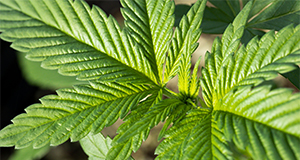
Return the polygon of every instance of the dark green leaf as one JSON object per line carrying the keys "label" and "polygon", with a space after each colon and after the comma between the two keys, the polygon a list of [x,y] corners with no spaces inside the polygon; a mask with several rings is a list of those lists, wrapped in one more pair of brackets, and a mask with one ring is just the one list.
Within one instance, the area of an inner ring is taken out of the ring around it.
{"label": "dark green leaf", "polygon": [[300,90],[300,69],[298,65],[297,68],[294,70],[290,72],[283,74],[282,75],[291,81],[292,84]]}
{"label": "dark green leaf", "polygon": [[[250,13],[248,18],[248,22],[245,28],[245,34],[242,39],[242,43],[248,43],[253,37],[257,35],[260,37],[265,33],[261,29],[268,29],[279,30],[288,25],[291,24],[297,25],[300,24],[300,1],[296,0],[280,1],[282,0],[253,0],[253,6]],[[216,7],[206,7],[204,14],[203,22],[201,26],[204,33],[218,34],[222,34],[227,26],[231,23],[239,12],[240,12],[241,6],[246,6],[244,5],[251,0],[242,0],[244,1],[236,0],[208,0]]]}
{"label": "dark green leaf", "polygon": [[27,60],[25,57],[26,53],[18,53],[18,59],[21,71],[22,71],[23,75],[30,84],[33,85],[37,86],[41,88],[54,90],[60,88],[71,87],[72,85],[79,84],[87,83],[88,82],[80,81],[76,80],[76,76],[64,76],[58,73],[54,70],[47,70],[40,67],[40,62],[36,62]]}
{"label": "dark green leaf", "polygon": [[183,16],[186,15],[186,14],[189,10],[191,7],[192,6],[181,4],[177,5],[175,7],[175,26],[179,26],[180,21]]}

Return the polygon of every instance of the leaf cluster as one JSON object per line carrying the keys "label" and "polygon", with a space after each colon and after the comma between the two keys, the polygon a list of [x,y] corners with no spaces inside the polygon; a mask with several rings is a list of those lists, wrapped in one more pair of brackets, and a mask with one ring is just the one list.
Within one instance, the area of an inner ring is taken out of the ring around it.
{"label": "leaf cluster", "polygon": [[[68,76],[75,76],[86,84],[75,85],[71,88],[57,89],[57,95],[49,95],[40,99],[41,103],[31,105],[25,109],[26,113],[20,114],[12,120],[13,124],[9,125],[0,131],[0,146],[14,146],[18,149],[28,147],[39,148],[50,145],[54,146],[62,144],[69,139],[80,142],[89,159],[132,159],[131,153],[137,151],[149,134],[150,130],[160,122],[165,122],[158,138],[163,140],[156,150],[157,159],[232,159],[236,158],[269,159],[299,159],[300,141],[300,94],[286,88],[273,89],[263,82],[276,78],[278,74],[286,74],[291,81],[296,80],[289,74],[300,65],[300,26],[296,18],[299,14],[300,2],[291,0],[287,3],[280,1],[266,0],[261,3],[255,0],[209,1],[215,7],[206,7],[207,0],[199,0],[188,9],[187,13],[178,19],[178,14],[173,15],[177,8],[172,0],[121,0],[122,7],[121,12],[125,20],[123,29],[112,16],[107,16],[97,5],[90,8],[86,2],[79,0],[26,0],[0,1],[0,23],[1,39],[12,42],[11,47],[26,54],[29,60],[41,62],[42,67],[48,69],[57,69],[60,74]],[[205,54],[205,64],[201,71],[201,77],[197,75],[200,64],[200,58],[192,68],[191,59],[192,55],[199,45],[197,42],[202,32],[207,33],[223,33],[222,38],[216,37],[211,50]],[[101,130],[115,123],[119,118],[125,121],[119,128],[117,136],[112,139],[103,137]],[[178,93],[169,90],[166,85],[174,76],[178,76]],[[260,29],[274,29],[266,33]]]}

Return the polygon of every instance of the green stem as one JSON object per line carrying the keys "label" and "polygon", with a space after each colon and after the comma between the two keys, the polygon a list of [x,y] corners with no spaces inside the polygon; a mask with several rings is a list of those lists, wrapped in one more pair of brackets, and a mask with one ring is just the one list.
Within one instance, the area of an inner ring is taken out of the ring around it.
{"label": "green stem", "polygon": [[208,107],[204,101],[199,97],[197,97],[197,101],[200,102],[201,107],[204,108],[211,108],[209,107]]}
{"label": "green stem", "polygon": [[188,101],[187,102],[193,106],[194,108],[198,108],[198,107],[190,98],[186,100]]}
{"label": "green stem", "polygon": [[178,97],[177,93],[176,93],[165,87],[163,87],[163,94],[168,97],[171,98],[178,98]]}

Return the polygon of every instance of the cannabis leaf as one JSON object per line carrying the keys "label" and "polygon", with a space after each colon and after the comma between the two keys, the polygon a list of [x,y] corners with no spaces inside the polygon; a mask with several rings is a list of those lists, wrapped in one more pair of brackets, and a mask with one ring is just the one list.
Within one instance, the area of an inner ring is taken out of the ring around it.
{"label": "cannabis leaf", "polygon": [[[299,104],[300,100],[300,93],[292,95],[292,90],[286,89],[277,89],[270,92],[270,86],[263,86],[251,90],[251,87],[245,87],[235,92],[231,92],[226,95],[223,100],[216,104],[215,111],[221,111],[215,114],[215,119],[221,119],[218,124],[224,131],[226,139],[232,139],[235,144],[239,148],[245,149],[246,146],[249,147],[249,151],[254,159],[265,156],[270,158],[281,157],[284,159],[294,159],[300,155],[296,150],[300,141],[300,132],[295,128],[299,128],[299,119],[300,108]],[[260,137],[261,141],[246,143],[252,139],[257,139]],[[257,133],[251,135],[243,134],[243,132],[252,132],[252,131]],[[267,148],[262,151],[256,150],[257,147]],[[261,98],[261,94],[267,95]],[[247,101],[251,101],[251,103],[245,104]],[[280,147],[285,145],[284,149]],[[289,152],[291,154],[284,155]],[[238,129],[233,129],[237,127],[238,125]],[[266,145],[275,143],[273,145]],[[291,157],[289,158],[283,158],[285,157]]]}
{"label": "cannabis leaf", "polygon": [[[241,41],[242,43],[247,44],[253,37],[257,36],[260,38],[264,35],[266,30],[279,30],[283,28],[288,25],[292,24],[296,25],[300,24],[300,19],[298,18],[300,14],[300,5],[299,1],[295,0],[284,1],[270,0],[265,0],[261,1],[253,0],[253,6],[250,11],[243,35]],[[204,13],[203,22],[200,26],[204,33],[221,34],[225,31],[226,27],[232,22],[241,9],[241,6],[243,6],[250,0],[245,0],[241,1],[237,0],[226,0],[222,1],[216,0],[209,0],[210,3],[214,5],[214,7],[210,7],[206,6]],[[299,73],[295,71],[290,74],[282,75],[286,77],[299,89],[298,77],[292,76]],[[178,12],[183,12],[187,10],[190,6],[184,6],[178,5],[177,8],[184,9]],[[175,17],[177,22],[181,17],[180,15]]]}
{"label": "cannabis leaf", "polygon": [[[193,5],[189,11],[186,16],[184,16],[180,22],[180,23],[178,28],[177,26],[174,32],[174,37],[172,40],[172,45],[168,53],[168,56],[166,61],[166,65],[164,77],[164,82],[167,82],[177,74],[179,70],[179,65],[183,53],[185,49],[189,44],[190,49],[190,53],[185,53],[185,57],[191,56],[191,53],[195,51],[195,50],[198,46],[197,42],[201,34],[201,29],[199,28],[201,24],[204,8],[205,8],[206,0],[201,0],[203,1],[198,1]],[[187,41],[189,37],[189,43],[188,45]],[[191,34],[188,38],[188,33]]]}
{"label": "cannabis leaf", "polygon": [[[29,84],[40,87],[40,88],[54,90],[61,88],[72,87],[72,85],[81,84],[85,83],[88,84],[88,82],[80,81],[76,80],[76,77],[70,76],[64,76],[60,74],[55,70],[46,70],[40,66],[40,62],[33,61],[29,61],[25,56],[27,55],[23,53],[18,52],[20,53],[17,53],[18,60],[22,73],[23,76]],[[43,73],[43,76],[41,76],[41,73]]]}
{"label": "cannabis leaf", "polygon": [[[265,159],[295,159],[299,158],[300,142],[300,94],[284,88],[274,89],[262,82],[275,78],[279,74],[287,73],[297,68],[300,63],[300,26],[290,24],[299,12],[296,8],[286,9],[291,4],[300,5],[295,0],[288,3],[265,0],[262,6],[258,6],[258,1],[243,0],[244,9],[240,10],[240,1],[212,1],[217,8],[207,8],[209,12],[226,12],[229,23],[235,17],[233,22],[227,26],[222,38],[216,38],[211,51],[205,54],[205,67],[201,69],[202,77],[197,76],[200,58],[192,70],[191,57],[198,45],[197,41],[202,33],[200,28],[204,11],[206,7],[206,0],[198,0],[182,18],[178,26],[173,31],[174,21],[174,2],[163,0],[122,0],[122,14],[125,19],[125,27],[121,29],[114,18],[108,17],[102,10],[94,6],[91,10],[85,2],[78,0],[61,1],[13,0],[0,2],[0,30],[2,39],[12,42],[12,47],[27,54],[28,59],[42,62],[42,66],[49,69],[58,69],[62,75],[76,75],[78,79],[89,81],[88,83],[58,90],[56,95],[46,96],[40,99],[41,103],[32,105],[25,109],[26,113],[18,115],[12,120],[12,124],[0,131],[0,146],[14,146],[18,148],[32,147],[37,148],[48,145],[58,145],[69,139],[80,142],[90,159],[112,159],[121,160],[130,158],[131,153],[137,151],[153,127],[161,121],[165,123],[157,139],[165,138],[156,150],[157,159],[238,159],[242,158]],[[242,45],[244,31],[247,39],[247,27],[261,27],[270,25],[283,18],[287,18],[282,25],[277,26],[278,33],[272,30],[261,37],[256,36]],[[118,129],[118,134],[113,140],[103,137],[99,132],[105,127],[112,125],[119,118],[124,119],[124,123]],[[178,74],[178,94],[166,88],[166,83]],[[262,13],[254,17],[265,5],[269,5]],[[203,101],[198,95],[201,86]],[[221,28],[210,28],[215,32]],[[274,9],[282,9],[279,13]]]}
{"label": "cannabis leaf", "polygon": [[153,72],[151,70],[149,62],[144,56],[139,46],[127,33],[127,29],[121,30],[115,19],[111,16],[107,17],[102,10],[95,6],[91,10],[85,2],[80,0],[72,1],[46,1],[32,0],[28,1],[20,0],[14,0],[10,1],[4,1],[0,2],[0,31],[2,31],[1,38],[7,41],[13,42],[12,47],[23,52],[28,52],[27,58],[36,61],[42,61],[42,67],[49,69],[58,69],[61,74],[66,75],[77,75],[77,79],[88,80],[100,79],[104,81],[129,81],[141,83],[152,83],[156,82]]}
{"label": "cannabis leaf", "polygon": [[[177,159],[181,159],[184,154],[185,154],[182,149],[184,139],[189,135],[190,131],[194,126],[198,124],[200,120],[210,113],[206,110],[199,109],[195,109],[190,111],[189,111],[185,117],[178,123],[174,125],[167,131],[166,130],[165,140],[161,142],[157,149],[156,148],[155,154],[159,154],[158,155],[157,159],[170,159],[174,158]],[[203,138],[203,136],[198,136],[199,139]]]}
{"label": "cannabis leaf", "polygon": [[300,75],[299,77],[300,73],[300,68],[298,65],[298,68],[290,72],[283,74],[283,76],[290,80],[293,85],[299,89],[300,89]]}
{"label": "cannabis leaf", "polygon": [[16,117],[12,120],[14,124],[9,125],[0,131],[0,142],[1,146],[11,146],[15,145],[16,148],[23,148],[28,146],[32,146],[38,148],[50,143],[52,145],[58,145],[64,142],[69,138],[73,141],[77,141],[85,137],[90,132],[97,133],[101,131],[104,127],[112,125],[119,117],[124,118],[130,109],[134,109],[141,99],[142,99],[148,95],[156,93],[157,89],[144,86],[139,86],[126,84],[94,82],[90,82],[90,85],[78,85],[71,89],[61,89],[57,91],[58,95],[52,95],[46,96],[41,99],[42,104],[34,104],[25,109],[27,114],[22,114]]}
{"label": "cannabis leaf", "polygon": [[142,47],[143,51],[146,55],[146,57],[149,61],[153,72],[155,73],[156,77],[160,77],[158,80],[160,84],[162,80],[163,70],[163,65],[165,62],[165,54],[169,47],[169,41],[171,40],[173,31],[172,28],[174,24],[174,15],[173,17],[174,9],[174,3],[170,1],[161,0],[153,1],[145,0],[139,1],[125,0],[121,1],[123,7],[121,11],[123,16],[125,19],[125,25],[129,30],[132,36]]}
{"label": "cannabis leaf", "polygon": [[103,159],[104,160],[108,151],[111,147],[111,142],[112,140],[108,135],[106,139],[101,133],[99,133],[95,135],[90,134],[88,135],[84,138],[80,140],[80,143],[84,151],[88,154],[89,158],[89,160]]}
{"label": "cannabis leaf", "polygon": [[[281,30],[276,35],[273,30],[259,40],[255,38],[250,41],[246,47],[242,46],[239,49],[240,41],[252,4],[250,1],[236,18],[233,23],[228,26],[221,40],[217,38],[214,43],[211,53],[206,54],[206,64],[202,71],[203,78],[200,83],[203,88],[203,96],[207,105],[210,109],[199,110],[199,112],[189,112],[185,118],[179,123],[175,124],[169,131],[165,140],[161,143],[156,152],[161,159],[168,157],[168,159],[195,159],[199,157],[206,159],[229,159],[239,154],[246,154],[241,156],[249,156],[254,159],[264,158],[276,159],[280,158],[285,159],[295,159],[300,156],[298,154],[300,140],[299,131],[295,128],[299,127],[299,116],[297,116],[300,112],[299,93],[293,95],[291,90],[285,89],[270,90],[270,86],[258,86],[262,81],[271,79],[277,76],[277,73],[286,73],[296,68],[296,64],[300,63],[299,48],[300,26],[294,27],[290,25]],[[185,129],[190,130],[188,133],[181,133]],[[235,150],[242,151],[235,154]]]}
{"label": "cannabis leaf", "polygon": [[[107,155],[108,159],[122,159],[127,158],[131,155],[132,151],[136,152],[141,145],[143,141],[147,138],[151,128],[148,128],[144,130],[140,130],[140,132],[134,132],[137,134],[132,134],[130,135],[134,135],[129,138],[125,139],[123,143],[118,143],[117,140],[134,125],[138,126],[134,124],[139,120],[142,119],[145,114],[149,109],[160,101],[162,97],[162,90],[158,91],[160,92],[156,92],[149,97],[138,106],[136,110],[132,111],[125,119],[125,123],[120,126],[117,131],[119,134],[114,138],[113,143],[112,141],[113,146],[110,150]],[[151,125],[148,121],[147,124],[142,126],[143,127]]]}
{"label": "cannabis leaf", "polygon": [[[108,152],[111,147],[112,147],[111,144],[112,140],[108,135],[106,138],[100,133],[94,135],[90,133],[84,138],[80,140],[80,143],[82,147],[85,152],[89,156],[89,160],[105,160]],[[131,157],[127,159],[130,160],[134,159]]]}
{"label": "cannabis leaf", "polygon": [[[262,36],[265,32],[258,29],[272,29],[279,30],[283,28],[288,25],[292,24],[296,25],[300,23],[299,19],[300,11],[300,5],[299,1],[295,0],[284,1],[270,0],[265,0],[261,1],[255,0],[253,2],[253,6],[249,14],[248,21],[245,27],[245,32],[243,36],[242,42],[247,42],[251,39],[256,35]],[[201,28],[202,28],[204,33],[215,33],[222,34],[225,30],[229,23],[231,23],[241,9],[240,5],[244,6],[250,0],[245,0],[241,1],[237,0],[226,0],[222,1],[216,0],[208,0],[216,7],[208,7],[205,9],[204,18]]]}
{"label": "cannabis leaf", "polygon": [[[236,86],[247,85],[257,85],[265,80],[269,80],[276,77],[278,73],[286,73],[296,68],[295,64],[299,63],[299,32],[299,26],[293,29],[292,25],[288,26],[281,30],[275,35],[274,31],[269,32],[259,40],[257,38],[253,38],[246,47],[243,46],[238,49],[239,42],[243,32],[243,28],[240,24],[240,17],[238,15],[234,22],[226,30],[222,39],[216,39],[213,45],[212,54],[206,54],[206,68],[202,70],[203,77],[202,86],[204,89],[203,95],[208,105],[211,105],[211,100],[218,100],[230,90]],[[212,97],[214,93],[218,97],[212,98]],[[236,52],[235,55],[232,53]]]}
{"label": "cannabis leaf", "polygon": [[10,156],[8,160],[29,160],[40,159],[48,153],[51,148],[50,146],[45,146],[41,148],[37,149],[33,149],[31,146],[29,147],[17,150]]}
{"label": "cannabis leaf", "polygon": [[[118,130],[119,135],[113,139],[114,146],[107,155],[111,159],[120,159],[128,157],[132,151],[136,151],[140,146],[142,141],[146,139],[149,133],[150,129],[156,125],[161,121],[165,121],[166,117],[170,116],[160,135],[161,138],[164,134],[164,132],[171,123],[177,120],[177,121],[181,119],[183,113],[187,112],[192,107],[188,104],[187,106],[177,99],[172,99],[159,102],[161,95],[152,95],[152,99],[139,106],[140,109],[130,114],[125,120],[126,121]],[[192,48],[189,53],[188,51],[184,56],[190,57],[192,53],[198,45],[196,43],[201,33],[199,27],[201,23],[201,18],[203,10],[206,1],[198,1],[190,11],[187,17],[183,18],[180,28],[184,28],[182,33],[178,28],[175,32],[175,38],[173,38],[172,47],[176,47],[178,50],[169,51],[169,56],[166,62],[167,63],[166,67],[170,66],[166,71],[164,75],[164,84],[175,75],[178,71],[180,65],[183,66],[186,64],[180,64],[181,59],[187,62],[190,58],[186,60],[182,57],[183,51],[179,51],[180,47],[185,48],[185,46],[191,46]],[[146,43],[142,46],[151,46],[151,44],[144,42],[140,36],[150,34],[152,30],[151,25],[149,33],[144,33],[147,32],[148,25],[139,26],[134,24],[138,23],[138,20],[133,18],[139,16],[146,17],[149,12],[153,14],[153,18],[160,17],[164,18],[164,12],[169,13],[169,12],[173,13],[173,8],[168,7],[169,3],[155,2],[163,4],[164,9],[155,8],[153,9],[154,2],[150,1],[146,3],[142,1],[135,2],[133,1],[122,1],[124,8],[122,12],[126,20],[125,23],[130,28],[134,35],[138,33],[142,30],[144,34],[140,34],[136,35],[137,42]],[[197,69],[193,77],[190,87],[194,87],[191,92],[195,96],[199,90],[200,86],[197,79]],[[140,12],[133,12],[133,6],[139,6]],[[135,13],[145,13],[141,15],[131,15]],[[168,25],[173,25],[173,16],[172,18],[172,23],[168,23]],[[159,21],[164,21],[162,20],[153,20],[153,23]],[[140,24],[148,24],[148,22],[140,22]],[[185,73],[189,73],[190,69],[184,71]],[[165,60],[162,61],[158,60],[161,64],[165,62]],[[191,33],[195,33],[193,37],[191,37]],[[164,38],[168,41],[168,36]],[[160,64],[159,69],[163,68]],[[191,31],[190,35],[186,34]],[[158,7],[161,5],[157,5],[154,7]],[[162,32],[165,33],[164,29]],[[163,10],[168,10],[168,12]],[[142,119],[138,121],[141,117]],[[192,45],[190,45],[192,41]]]}

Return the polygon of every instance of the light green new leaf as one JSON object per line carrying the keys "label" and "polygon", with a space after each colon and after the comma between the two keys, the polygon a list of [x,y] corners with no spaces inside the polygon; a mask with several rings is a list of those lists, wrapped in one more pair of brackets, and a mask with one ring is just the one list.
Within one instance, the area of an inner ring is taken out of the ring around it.
{"label": "light green new leaf", "polygon": [[58,145],[71,138],[71,141],[77,141],[86,136],[89,132],[96,133],[100,132],[104,127],[112,125],[118,118],[122,118],[126,116],[129,110],[134,108],[138,104],[140,100],[150,94],[154,94],[158,89],[145,86],[138,86],[131,84],[126,84],[94,82],[90,82],[90,85],[78,85],[71,89],[61,89],[57,91],[58,95],[52,95],[46,96],[41,99],[42,104],[34,104],[25,109],[26,113],[17,116],[12,120],[13,124],[9,125],[0,131],[0,146],[15,146],[17,148],[23,148],[29,146],[33,146],[34,148],[38,148],[48,144],[53,145]]}
{"label": "light green new leaf", "polygon": [[180,93],[184,95],[188,95],[189,93],[190,71],[191,65],[191,54],[192,56],[191,49],[191,31],[189,31],[186,36],[186,40],[184,41],[183,48],[183,52],[180,59],[179,65],[178,82],[178,89]]}
{"label": "light green new leaf", "polygon": [[[94,135],[90,133],[84,138],[80,140],[80,144],[82,147],[85,153],[89,156],[89,160],[105,160],[107,156],[107,154],[110,148],[112,148],[111,144],[112,140],[108,135],[106,138],[100,133]],[[127,159],[130,160],[134,159],[131,157]]]}
{"label": "light green new leaf", "polygon": [[198,70],[200,63],[200,57],[197,61],[194,67],[193,73],[191,73],[191,44],[191,32],[188,32],[187,35],[186,41],[184,45],[183,52],[180,62],[179,66],[178,81],[178,88],[181,95],[184,99],[189,98],[195,98],[199,95],[198,94],[200,87],[199,79],[197,75]]}
{"label": "light green new leaf", "polygon": [[[180,22],[179,27],[176,27],[174,34],[174,38],[172,40],[172,45],[168,52],[168,57],[167,57],[165,70],[164,77],[164,83],[166,83],[178,73],[181,59],[186,47],[185,45],[190,45],[190,52],[189,54],[193,53],[198,46],[197,40],[198,41],[200,37],[201,31],[200,27],[204,10],[206,2],[206,0],[199,0],[193,5],[187,14],[187,15],[182,18]],[[190,43],[190,44],[187,43],[188,38],[188,32],[190,32],[191,36],[189,39]],[[187,57],[188,55],[184,56]],[[184,53],[187,54],[189,53]]]}
{"label": "light green new leaf", "polygon": [[158,79],[158,83],[162,82],[163,69],[163,65],[165,62],[166,53],[169,47],[169,44],[172,37],[174,22],[174,2],[165,0],[155,0],[157,1],[149,0],[142,0],[138,1],[128,0],[122,0],[121,2],[123,7],[121,11],[125,19],[125,26],[127,27],[134,38],[143,48],[146,57],[149,61],[153,71]]}
{"label": "light green new leaf", "polygon": [[89,160],[104,160],[108,151],[111,147],[111,143],[112,139],[108,136],[106,138],[100,133],[94,135],[91,133],[87,135],[87,136],[80,140],[80,144],[85,153],[89,156]]}
{"label": "light green new leaf", "polygon": [[122,31],[114,18],[105,14],[102,10],[95,6],[91,9],[85,1],[77,0],[62,1],[58,0],[30,0],[26,1],[22,0],[0,1],[0,31],[2,31],[1,38],[7,41],[13,42],[12,47],[22,52],[28,52],[27,58],[36,61],[42,61],[42,67],[50,69],[58,69],[61,74],[66,75],[77,76],[78,79],[85,80],[99,79],[107,81],[131,81],[141,83],[150,83],[155,82],[154,75],[151,70],[150,64],[144,56],[140,47],[136,43],[128,34],[126,30]]}
{"label": "light green new leaf", "polygon": [[194,66],[194,67],[191,77],[189,85],[189,94],[191,98],[196,98],[198,96],[200,88],[200,79],[197,74],[198,74],[198,71],[200,64],[201,57],[199,57],[199,58]]}
{"label": "light green new leaf", "polygon": [[[199,58],[194,66],[193,72],[191,74],[191,58],[189,54],[183,54],[180,63],[179,71],[178,76],[178,87],[180,94],[180,96],[184,99],[190,98],[194,99],[198,96],[200,88],[200,80],[197,74],[200,63],[200,58]],[[189,51],[185,52],[188,53],[189,53]]]}

